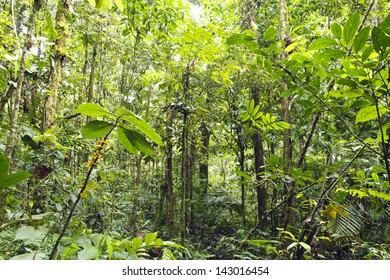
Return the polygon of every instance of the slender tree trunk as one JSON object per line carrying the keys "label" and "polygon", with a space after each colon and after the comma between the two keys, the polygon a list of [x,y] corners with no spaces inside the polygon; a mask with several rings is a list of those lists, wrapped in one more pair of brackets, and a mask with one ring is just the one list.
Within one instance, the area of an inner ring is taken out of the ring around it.
{"label": "slender tree trunk", "polygon": [[[231,92],[231,96],[232,100],[231,110],[233,114],[233,118],[234,128],[236,135],[237,146],[238,150],[237,151],[237,155],[239,166],[240,171],[244,173],[245,171],[245,150],[246,148],[244,138],[244,131],[238,116],[238,109],[236,103],[236,99],[234,93],[235,92]],[[240,176],[241,198],[241,215],[242,225],[246,227],[246,184],[247,186],[246,180],[244,176]]]}
{"label": "slender tree trunk", "polygon": [[[15,91],[14,91],[9,88],[8,95],[12,94],[10,98],[11,102],[10,127],[10,135],[9,135],[5,152],[10,161],[11,166],[12,164],[13,155],[15,148],[16,138],[18,134],[16,130],[17,130],[17,121],[19,114],[20,102],[22,93],[23,85],[25,78],[26,62],[26,58],[27,52],[30,47],[35,21],[35,16],[39,9],[41,4],[37,1],[35,1],[27,22],[26,21],[27,30],[22,52],[18,74],[17,81],[17,85]],[[4,105],[8,99],[4,99]],[[7,94],[5,97],[7,98]]]}
{"label": "slender tree trunk", "polygon": [[200,129],[201,131],[201,138],[202,138],[201,142],[202,144],[200,153],[202,157],[200,160],[199,169],[199,176],[200,184],[202,192],[203,195],[207,194],[208,190],[209,172],[209,151],[208,153],[209,147],[211,133],[205,122],[203,122]]}
{"label": "slender tree trunk", "polygon": [[55,117],[57,108],[58,90],[61,79],[62,73],[62,65],[66,55],[66,45],[68,33],[68,23],[67,14],[69,11],[70,0],[58,0],[58,3],[56,17],[56,29],[59,35],[52,49],[54,55],[53,59],[54,65],[53,63],[51,71],[51,75],[46,92],[46,96],[43,114],[42,115],[42,121],[41,128],[43,132],[53,126],[55,122]]}
{"label": "slender tree trunk", "polygon": [[175,108],[167,108],[167,118],[166,133],[167,137],[166,150],[166,167],[165,174],[167,189],[167,196],[166,200],[167,204],[166,211],[166,223],[168,238],[172,239],[174,230],[174,203],[173,180],[173,166],[172,162],[173,158],[173,144],[172,140],[173,136],[173,131],[172,127],[173,125],[173,121],[175,117]]}
{"label": "slender tree trunk", "polygon": [[[292,161],[292,146],[291,129],[285,129],[283,137],[283,154],[284,166],[283,170],[286,175],[290,173]],[[290,41],[288,34],[288,15],[286,1],[284,0],[279,0],[279,35],[280,39],[286,42]],[[282,102],[282,111],[283,121],[291,124],[290,101],[290,97],[288,96],[286,97],[282,97],[281,104]],[[284,219],[284,229],[291,221],[293,213],[291,210],[292,202],[292,198],[287,201],[285,208]],[[290,197],[292,183],[286,181],[284,187],[284,197]],[[284,91],[288,90],[288,86],[287,82],[284,78],[282,81],[282,90]],[[286,58],[288,55],[286,52],[281,55]]]}
{"label": "slender tree trunk", "polygon": [[181,238],[181,244],[185,244],[187,234],[188,212],[187,205],[189,193],[188,192],[189,187],[188,168],[188,137],[187,118],[187,114],[188,113],[184,112],[183,121],[182,142],[181,146],[182,152],[181,179],[181,208],[180,206],[181,214],[180,224]]}
{"label": "slender tree trunk", "polygon": [[[264,184],[260,183],[263,177],[264,167],[264,150],[262,141],[263,141],[261,133],[257,129],[253,135],[254,155],[255,159],[254,163],[254,167],[256,175],[256,187],[257,197],[258,217],[258,221],[261,221],[261,225],[264,230],[267,225],[267,222],[265,218],[266,214],[267,198],[267,192]],[[251,92],[252,90],[252,97],[254,101],[255,106],[259,105],[260,102],[259,97],[259,87],[252,87]]]}

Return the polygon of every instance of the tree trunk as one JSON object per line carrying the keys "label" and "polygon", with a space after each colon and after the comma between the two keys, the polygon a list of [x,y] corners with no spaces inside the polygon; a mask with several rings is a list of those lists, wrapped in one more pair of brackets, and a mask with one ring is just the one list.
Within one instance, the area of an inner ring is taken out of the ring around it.
{"label": "tree trunk", "polygon": [[181,238],[181,244],[185,244],[187,228],[188,218],[188,209],[187,205],[189,193],[188,194],[189,186],[189,182],[190,178],[188,178],[188,138],[187,118],[187,114],[188,113],[184,112],[183,121],[182,139],[181,150],[182,154],[181,177],[181,204],[180,208],[181,212],[180,226]]}
{"label": "tree trunk", "polygon": [[[10,125],[10,135],[9,135],[5,152],[10,161],[11,166],[12,164],[13,154],[15,149],[16,137],[18,134],[16,130],[17,128],[17,121],[19,114],[20,101],[24,82],[25,78],[26,62],[26,56],[27,52],[30,47],[35,20],[35,14],[39,11],[40,5],[36,0],[29,16],[28,22],[26,22],[27,30],[22,52],[18,74],[17,80],[17,84],[16,88],[14,92],[10,87],[8,90],[8,95],[13,94],[10,98],[11,102]],[[7,100],[7,94],[4,100],[4,105]]]}
{"label": "tree trunk", "polygon": [[[290,174],[292,159],[292,146],[291,129],[285,129],[283,136],[283,154],[284,166],[283,170],[286,175]],[[286,42],[290,41],[287,30],[288,28],[288,14],[286,2],[285,0],[279,0],[279,35],[280,39]],[[282,111],[283,121],[291,124],[290,103],[290,98],[291,97],[287,96],[282,98],[281,102],[282,106]],[[286,204],[285,208],[284,219],[284,229],[291,221],[293,213],[291,210],[292,204],[292,196]],[[292,190],[292,183],[285,180],[284,187],[284,196],[289,197]],[[284,78],[282,81],[282,90],[284,91],[288,90],[288,86],[287,82]],[[282,53],[282,58],[285,58],[289,55],[286,53]]]}
{"label": "tree trunk", "polygon": [[203,195],[207,194],[208,190],[209,172],[209,154],[208,152],[211,133],[205,122],[203,122],[200,129],[201,131],[201,138],[202,138],[201,142],[202,144],[200,153],[202,157],[200,160],[199,167],[199,179],[202,192]]}
{"label": "tree trunk", "polygon": [[[258,217],[258,221],[261,221],[261,225],[264,230],[267,225],[267,222],[265,218],[266,213],[267,199],[267,194],[266,190],[265,185],[261,183],[263,177],[264,167],[264,150],[262,141],[263,141],[260,131],[256,130],[253,135],[254,155],[254,166],[256,177],[256,189],[257,197]],[[251,89],[252,93],[252,97],[254,100],[254,104],[255,106],[259,105],[260,101],[259,94],[259,87],[254,87]]]}
{"label": "tree trunk", "polygon": [[166,149],[166,167],[165,174],[167,189],[167,196],[166,200],[167,204],[166,211],[166,224],[168,237],[170,240],[173,236],[174,226],[174,204],[173,181],[173,167],[172,163],[173,155],[173,144],[172,140],[173,136],[173,131],[172,127],[173,125],[173,121],[175,117],[175,108],[167,108],[167,117],[166,134],[167,138]]}
{"label": "tree trunk", "polygon": [[56,17],[56,29],[59,35],[52,49],[54,55],[53,60],[54,64],[52,65],[50,78],[46,92],[46,96],[42,118],[41,130],[43,132],[50,128],[55,122],[55,117],[57,108],[58,90],[61,79],[62,71],[62,65],[66,55],[66,45],[68,33],[68,22],[67,15],[69,11],[70,0],[58,0],[58,3]]}

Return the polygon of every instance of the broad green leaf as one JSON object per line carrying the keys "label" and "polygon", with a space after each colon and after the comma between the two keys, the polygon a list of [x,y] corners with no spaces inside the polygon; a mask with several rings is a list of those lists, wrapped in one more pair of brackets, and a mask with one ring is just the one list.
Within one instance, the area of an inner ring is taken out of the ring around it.
{"label": "broad green leaf", "polygon": [[342,27],[337,23],[333,23],[331,27],[331,31],[332,33],[336,38],[340,40],[342,37],[342,32],[343,34]]}
{"label": "broad green leaf", "polygon": [[372,30],[371,34],[374,47],[376,51],[376,52],[381,54],[385,52],[387,47],[390,47],[390,37],[385,34],[382,29],[378,27],[374,27]]}
{"label": "broad green leaf", "polygon": [[142,247],[143,242],[140,238],[134,237],[132,240],[133,249],[136,251],[137,250]]}
{"label": "broad green leaf", "polygon": [[76,253],[82,249],[79,247],[74,243],[73,243],[65,248],[61,257],[61,260],[67,260]]}
{"label": "broad green leaf", "polygon": [[21,227],[16,230],[14,240],[39,240],[43,239],[46,234],[48,230],[47,228],[43,227],[35,228],[32,226],[25,226]]}
{"label": "broad green leaf", "polygon": [[[370,106],[368,107],[363,108],[357,113],[356,118],[356,123],[365,122],[369,121],[378,117],[376,106]],[[382,106],[379,106],[378,109],[380,116],[389,111],[388,109]]]}
{"label": "broad green leaf", "polygon": [[114,0],[115,3],[119,10],[123,12],[124,10],[124,6],[122,0]]}
{"label": "broad green leaf", "polygon": [[380,26],[383,31],[389,35],[390,35],[390,14],[381,22]]}
{"label": "broad green leaf", "polygon": [[153,156],[154,152],[154,150],[147,141],[146,138],[137,132],[133,130],[122,127],[122,131],[127,139],[131,144],[134,147],[138,150],[147,155],[152,156]]}
{"label": "broad green leaf", "polygon": [[1,189],[1,184],[6,178],[8,174],[9,168],[9,161],[7,157],[5,155],[1,154],[0,155],[0,187]]}
{"label": "broad green leaf", "polygon": [[363,62],[367,60],[370,56],[372,53],[374,49],[374,47],[370,45],[371,46],[369,46],[363,51],[362,56],[362,60]]}
{"label": "broad green leaf", "polygon": [[325,48],[336,45],[337,43],[335,39],[331,38],[319,38],[312,42],[309,47],[309,50],[317,50]]}
{"label": "broad green leaf", "polygon": [[17,172],[7,176],[5,180],[1,183],[0,187],[0,191],[1,191],[11,186],[19,183],[24,180],[29,178],[31,175],[29,172],[25,171],[19,171]]}
{"label": "broad green leaf", "polygon": [[156,239],[157,237],[157,233],[150,233],[146,234],[144,238],[146,246],[150,246]]}
{"label": "broad green leaf", "polygon": [[126,129],[122,128],[123,127],[118,127],[118,138],[120,142],[129,152],[133,154],[137,154],[139,150],[135,148],[131,142],[128,138],[125,133]]}
{"label": "broad green leaf", "polygon": [[77,253],[78,257],[81,260],[94,260],[99,259],[101,254],[101,250],[98,248],[92,245],[85,245],[83,249]]}
{"label": "broad green leaf", "polygon": [[17,255],[11,258],[10,260],[44,260],[42,259],[46,256],[44,255],[46,254],[42,253],[30,252],[32,253],[27,253],[19,255]]}
{"label": "broad green leaf", "polygon": [[131,123],[147,137],[154,142],[159,145],[162,146],[164,145],[161,138],[146,121],[137,116],[131,112],[127,110],[122,108],[118,108],[118,109],[121,119],[125,120]]}
{"label": "broad green leaf", "polygon": [[85,138],[102,138],[106,136],[108,132],[112,129],[113,125],[113,124],[98,120],[93,120],[88,123],[82,128],[81,133],[84,139]]}
{"label": "broad green leaf", "polygon": [[254,41],[254,38],[251,36],[243,34],[233,34],[228,38],[226,42],[228,45],[243,44],[247,44],[249,42]]}
{"label": "broad green leaf", "polygon": [[343,34],[343,38],[344,38],[346,44],[348,45],[352,39],[353,39],[358,28],[360,23],[360,17],[359,13],[355,12],[349,17],[344,26]]}
{"label": "broad green leaf", "polygon": [[278,29],[276,27],[272,26],[271,26],[264,32],[263,39],[264,41],[271,40],[275,38],[275,35],[276,37],[278,33]]}
{"label": "broad green leaf", "polygon": [[322,66],[326,68],[331,60],[333,59],[336,60],[344,57],[346,53],[345,52],[345,51],[337,49],[328,49],[321,52],[317,53],[313,55],[313,59]]}
{"label": "broad green leaf", "polygon": [[84,103],[86,104],[82,104],[77,108],[77,112],[87,116],[91,116],[96,117],[106,116],[113,117],[114,115],[99,105],[95,103]]}
{"label": "broad green leaf", "polygon": [[367,26],[360,30],[358,34],[355,39],[354,44],[354,50],[356,53],[360,51],[364,46],[366,42],[369,37],[371,29],[369,26]]}
{"label": "broad green leaf", "polygon": [[88,0],[88,1],[90,4],[91,5],[95,7],[96,5],[96,4],[95,0]]}

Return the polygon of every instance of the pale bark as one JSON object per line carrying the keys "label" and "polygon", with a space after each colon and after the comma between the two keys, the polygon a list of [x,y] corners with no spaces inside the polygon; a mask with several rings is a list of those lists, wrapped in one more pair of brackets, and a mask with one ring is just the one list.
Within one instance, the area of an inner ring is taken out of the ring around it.
{"label": "pale bark", "polygon": [[58,91],[62,76],[62,65],[66,55],[66,46],[68,34],[68,20],[67,15],[69,8],[70,0],[58,0],[58,3],[56,17],[56,30],[59,35],[55,42],[52,49],[53,55],[53,62],[50,79],[46,91],[46,96],[43,114],[42,115],[42,120],[41,129],[43,132],[47,130],[53,126],[55,122],[57,107]]}

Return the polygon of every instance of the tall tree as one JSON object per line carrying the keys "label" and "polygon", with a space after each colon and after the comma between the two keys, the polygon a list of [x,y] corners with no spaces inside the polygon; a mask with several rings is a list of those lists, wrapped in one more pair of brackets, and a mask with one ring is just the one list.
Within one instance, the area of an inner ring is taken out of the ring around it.
{"label": "tall tree", "polygon": [[[287,44],[292,43],[288,33],[288,12],[287,5],[285,0],[279,0],[279,37]],[[284,172],[287,176],[290,172],[292,164],[292,142],[291,129],[285,129],[283,137],[283,148]],[[291,123],[290,101],[290,96],[283,96],[281,99],[283,122]],[[284,227],[285,229],[290,222],[292,217],[292,212],[291,208],[292,204],[291,198],[287,202],[285,207],[284,222]],[[290,197],[292,182],[290,181],[284,181],[284,193],[285,197]],[[285,93],[288,89],[288,84],[285,78],[282,81],[282,89]],[[281,54],[282,58],[286,58],[289,55],[285,52]]]}
{"label": "tall tree", "polygon": [[53,64],[51,65],[51,69],[49,82],[46,91],[46,95],[44,107],[42,115],[42,120],[41,129],[43,132],[53,126],[55,122],[55,118],[57,111],[57,107],[58,91],[61,80],[62,74],[63,63],[65,59],[67,50],[66,47],[67,39],[69,31],[68,21],[69,9],[71,4],[71,0],[58,0],[57,5],[56,19],[55,24],[58,35],[52,48]]}

